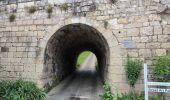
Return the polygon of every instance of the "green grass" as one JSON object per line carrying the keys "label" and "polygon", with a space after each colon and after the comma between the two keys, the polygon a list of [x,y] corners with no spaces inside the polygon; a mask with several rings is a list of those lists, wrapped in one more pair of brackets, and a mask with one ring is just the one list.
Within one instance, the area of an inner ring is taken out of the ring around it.
{"label": "green grass", "polygon": [[77,62],[77,66],[79,67],[82,63],[83,65],[83,63],[90,54],[92,52],[88,51],[86,51],[82,52],[79,56]]}

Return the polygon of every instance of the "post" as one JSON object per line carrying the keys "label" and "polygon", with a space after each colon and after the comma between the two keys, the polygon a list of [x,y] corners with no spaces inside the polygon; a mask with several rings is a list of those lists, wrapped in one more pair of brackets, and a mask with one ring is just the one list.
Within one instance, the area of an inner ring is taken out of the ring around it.
{"label": "post", "polygon": [[147,68],[147,64],[145,62],[144,67],[144,82],[145,94],[145,100],[148,100],[148,79],[147,74],[148,76]]}

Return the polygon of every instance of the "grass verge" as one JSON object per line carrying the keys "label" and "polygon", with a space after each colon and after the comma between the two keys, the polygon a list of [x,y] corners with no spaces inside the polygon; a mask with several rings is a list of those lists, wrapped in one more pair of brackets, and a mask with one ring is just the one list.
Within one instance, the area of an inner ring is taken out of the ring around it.
{"label": "grass verge", "polygon": [[77,62],[77,66],[78,68],[81,64],[85,63],[84,62],[90,54],[92,52],[88,51],[85,51],[81,53],[78,58]]}

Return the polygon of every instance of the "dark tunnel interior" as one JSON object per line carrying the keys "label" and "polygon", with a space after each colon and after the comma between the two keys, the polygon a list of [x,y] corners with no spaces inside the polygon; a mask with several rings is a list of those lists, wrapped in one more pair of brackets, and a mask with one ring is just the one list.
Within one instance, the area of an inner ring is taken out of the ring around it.
{"label": "dark tunnel interior", "polygon": [[100,76],[103,81],[105,80],[104,78],[106,74],[107,70],[109,55],[109,48],[107,43],[105,39],[102,35],[102,34],[92,27],[87,25],[81,24],[71,24],[66,26],[65,26],[58,30],[50,39],[46,47],[45,54],[44,71],[46,74],[46,76],[47,82],[52,81],[53,84],[57,82],[55,81],[59,82],[75,71],[77,59],[80,53],[84,51],[90,51],[94,53],[96,55],[98,63],[98,72]]}

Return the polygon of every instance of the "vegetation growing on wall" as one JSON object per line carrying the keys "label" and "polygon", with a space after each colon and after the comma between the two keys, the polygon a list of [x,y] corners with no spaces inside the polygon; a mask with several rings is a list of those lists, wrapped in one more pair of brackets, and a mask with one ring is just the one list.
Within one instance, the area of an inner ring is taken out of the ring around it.
{"label": "vegetation growing on wall", "polygon": [[44,100],[45,96],[45,92],[41,89],[40,89],[32,82],[25,81],[19,80],[15,81],[1,81],[0,84],[0,100]]}
{"label": "vegetation growing on wall", "polygon": [[15,20],[16,16],[13,12],[12,14],[9,15],[9,21],[12,22]]}
{"label": "vegetation growing on wall", "polygon": [[28,7],[25,7],[26,11],[31,14],[35,13],[37,9],[36,10],[36,6],[32,6]]}
{"label": "vegetation growing on wall", "polygon": [[128,56],[125,68],[126,75],[128,83],[131,87],[134,87],[138,79],[139,79],[142,67],[142,62],[143,64],[142,60],[138,59],[134,59]]}
{"label": "vegetation growing on wall", "polygon": [[154,77],[157,81],[164,82],[170,82],[170,55],[164,55],[162,56],[156,57],[153,62],[154,67],[153,71]]}
{"label": "vegetation growing on wall", "polygon": [[63,3],[65,4],[60,5],[60,9],[64,11],[67,11],[69,7],[67,3]]}
{"label": "vegetation growing on wall", "polygon": [[117,0],[109,0],[112,2],[110,3],[114,3],[113,4],[117,2]]}
{"label": "vegetation growing on wall", "polygon": [[53,9],[52,5],[48,5],[47,9],[46,10],[47,14],[48,12],[48,18],[51,18],[51,15],[53,11]]}

